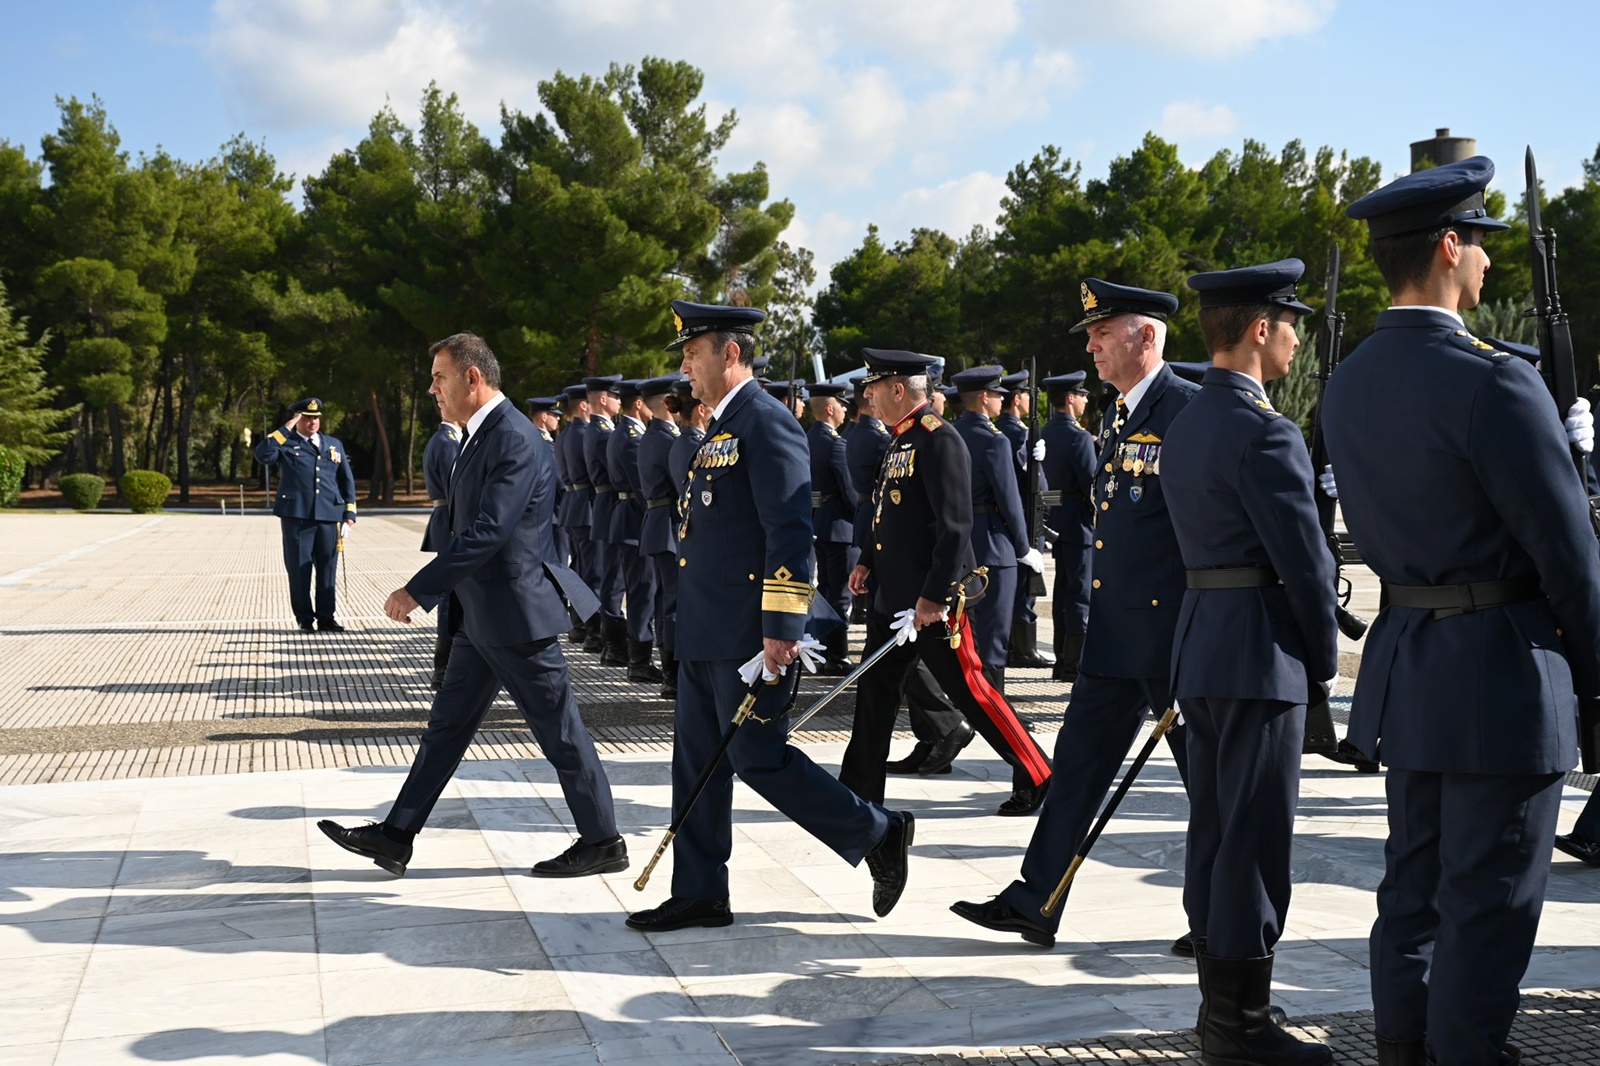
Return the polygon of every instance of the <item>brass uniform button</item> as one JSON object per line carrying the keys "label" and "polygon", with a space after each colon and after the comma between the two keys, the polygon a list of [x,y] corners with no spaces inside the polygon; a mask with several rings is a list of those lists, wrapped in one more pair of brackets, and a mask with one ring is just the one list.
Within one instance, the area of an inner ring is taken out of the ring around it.
{"label": "brass uniform button", "polygon": [[687,558],[679,558],[679,567],[686,567],[687,563]]}
{"label": "brass uniform button", "polygon": [[1095,546],[1098,550],[1103,548],[1103,541],[1097,539],[1095,542]]}
{"label": "brass uniform button", "polygon": [[1159,599],[1153,599],[1151,602],[1153,606],[1159,606]]}
{"label": "brass uniform button", "polygon": [[1113,469],[1113,465],[1109,462],[1105,464],[1104,468],[1106,472],[1111,472]]}
{"label": "brass uniform button", "polygon": [[1100,506],[1103,511],[1109,509],[1109,501],[1103,501]]}
{"label": "brass uniform button", "polygon": [[1094,588],[1101,588],[1101,581],[1098,579],[1094,579],[1092,583]]}
{"label": "brass uniform button", "polygon": [[755,581],[755,576],[753,573],[747,575],[747,579],[751,581]]}
{"label": "brass uniform button", "polygon": [[883,550],[881,543],[879,544],[875,544],[875,550],[879,551]]}

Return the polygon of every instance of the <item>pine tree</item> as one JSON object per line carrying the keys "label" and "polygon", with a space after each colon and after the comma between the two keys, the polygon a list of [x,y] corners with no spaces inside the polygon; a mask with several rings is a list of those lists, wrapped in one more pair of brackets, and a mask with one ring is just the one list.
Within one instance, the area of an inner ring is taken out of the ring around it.
{"label": "pine tree", "polygon": [[33,343],[28,341],[27,320],[14,317],[4,283],[0,281],[0,445],[16,451],[28,464],[43,465],[56,456],[70,437],[70,431],[58,427],[77,412],[77,406],[60,410],[49,405],[61,390],[47,385],[42,362],[48,338],[44,337]]}

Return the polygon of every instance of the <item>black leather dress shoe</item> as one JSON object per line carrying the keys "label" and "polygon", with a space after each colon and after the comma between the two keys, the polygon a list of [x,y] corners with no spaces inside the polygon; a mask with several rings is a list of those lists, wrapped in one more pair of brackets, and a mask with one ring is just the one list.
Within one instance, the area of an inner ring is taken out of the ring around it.
{"label": "black leather dress shoe", "polygon": [[732,924],[734,918],[728,899],[692,899],[669,897],[663,904],[628,916],[625,923],[629,928],[647,932],[658,932],[690,927],[724,927]]}
{"label": "black leather dress shoe", "polygon": [[311,632],[315,631],[315,625],[313,621],[309,620],[297,621],[298,628],[302,631],[307,632]]}
{"label": "black leather dress shoe", "polygon": [[1554,838],[1554,844],[1559,850],[1592,866],[1600,866],[1600,842],[1585,839],[1574,834],[1558,835]]}
{"label": "black leather dress shoe", "polygon": [[1036,812],[1044,800],[1049,786],[1049,778],[1039,785],[1020,786],[1014,789],[1012,796],[999,807],[996,813],[1003,816],[1024,816]]}
{"label": "black leather dress shoe", "polygon": [[325,620],[319,620],[317,624],[320,631],[327,632],[345,632],[347,628],[334,620],[329,619]]}
{"label": "black leather dress shoe", "polygon": [[1190,932],[1186,932],[1174,941],[1169,949],[1171,954],[1182,957],[1193,958],[1196,954],[1196,947],[1195,940]]}
{"label": "black leather dress shoe", "polygon": [[910,753],[904,758],[886,763],[885,770],[887,774],[916,774],[930,752],[932,747],[930,743],[918,740]]}
{"label": "black leather dress shoe", "polygon": [[847,659],[830,659],[824,661],[818,668],[817,672],[818,676],[842,677],[848,675],[854,668],[854,664]]}
{"label": "black leather dress shoe", "polygon": [[909,850],[914,838],[914,815],[908,811],[889,812],[890,823],[884,836],[865,859],[873,878],[873,910],[878,917],[885,917],[893,910],[904,890],[908,878]]}
{"label": "black leather dress shoe", "polygon": [[397,876],[404,876],[413,852],[412,844],[391,840],[384,832],[381,824],[374,823],[352,828],[345,828],[330,820],[324,819],[317,823],[318,828],[335,843],[346,850],[369,859],[386,871]]}
{"label": "black leather dress shoe", "polygon": [[951,905],[950,910],[959,916],[980,926],[997,932],[1014,933],[1021,935],[1025,941],[1046,948],[1053,947],[1056,938],[1053,932],[1019,912],[998,898],[981,903],[961,901]]}
{"label": "black leather dress shoe", "polygon": [[576,877],[621,871],[628,868],[629,863],[625,841],[620,835],[591,845],[579,840],[557,857],[539,862],[532,867],[530,874],[535,877]]}
{"label": "black leather dress shoe", "polygon": [[928,776],[950,772],[953,763],[963,748],[970,743],[975,734],[975,730],[969,722],[961,721],[958,726],[935,743],[917,771],[920,776]]}
{"label": "black leather dress shoe", "polygon": [[1367,755],[1346,739],[1340,739],[1336,752],[1323,756],[1333,762],[1354,766],[1360,773],[1367,774],[1378,773],[1381,767],[1378,762]]}

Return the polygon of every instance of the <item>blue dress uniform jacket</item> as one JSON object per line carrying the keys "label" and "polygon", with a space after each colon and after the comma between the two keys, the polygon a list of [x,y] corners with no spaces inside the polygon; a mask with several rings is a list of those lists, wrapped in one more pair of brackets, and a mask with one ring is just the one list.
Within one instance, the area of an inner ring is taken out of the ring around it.
{"label": "blue dress uniform jacket", "polygon": [[564,458],[564,465],[568,479],[567,491],[562,498],[558,518],[562,525],[569,530],[590,528],[594,495],[587,468],[585,442],[590,424],[584,420],[574,419],[565,426],[556,443]]}
{"label": "blue dress uniform jacket", "polygon": [[1324,426],[1340,487],[1340,508],[1365,561],[1386,583],[1416,586],[1512,579],[1538,581],[1544,598],[1435,620],[1429,610],[1390,606],[1381,612],[1367,635],[1348,738],[1369,753],[1382,738],[1382,761],[1393,767],[1449,773],[1527,774],[1563,771],[1576,764],[1575,694],[1600,694],[1600,557],[1561,425],[1538,373],[1523,360],[1485,348],[1443,312],[1405,309],[1383,312],[1376,332],[1345,359],[1328,385]]}
{"label": "blue dress uniform jacket", "polygon": [[879,419],[864,415],[855,422],[855,427],[846,439],[846,462],[852,485],[856,493],[857,501],[853,523],[852,543],[859,548],[864,546],[870,533],[874,503],[873,496],[883,458],[890,444],[890,433]]}
{"label": "blue dress uniform jacket", "polygon": [[1017,485],[1013,449],[1007,437],[988,417],[978,412],[967,412],[952,423],[971,455],[973,522],[973,550],[979,564],[995,568],[1016,568],[1019,557],[1028,551],[1026,519]]}
{"label": "blue dress uniform jacket", "polygon": [[[639,535],[639,552],[646,556],[677,552],[677,522],[676,507],[681,491],[681,481],[673,475],[671,459],[674,447],[682,437],[680,428],[670,420],[652,419],[646,427],[638,446],[637,456],[640,494],[645,511]],[[684,473],[692,457],[692,452],[685,460]]]}
{"label": "blue dress uniform jacket", "polygon": [[1334,569],[1332,556],[1321,535],[1312,494],[1313,476],[1304,438],[1296,424],[1273,410],[1260,384],[1236,371],[1214,368],[1205,371],[1199,396],[1171,422],[1159,461],[1168,505],[1186,569],[1266,567],[1274,570],[1282,584],[1256,588],[1188,590],[1184,593],[1172,651],[1173,697],[1203,696],[1307,703],[1311,686],[1333,677],[1337,671],[1337,632],[1334,620]]}
{"label": "blue dress uniform jacket", "polygon": [[462,431],[452,423],[442,422],[425,447],[423,459],[423,470],[426,490],[429,498],[435,505],[429,517],[422,544],[422,551],[437,551],[436,545],[448,540],[449,532],[448,508],[444,507],[452,468],[460,453]]}
{"label": "blue dress uniform jacket", "polygon": [[[673,442],[668,459],[674,493],[680,497],[685,487],[694,458],[706,435],[705,430],[698,427],[680,427],[681,435]],[[676,513],[677,509],[673,508],[674,522],[682,516]]]}
{"label": "blue dress uniform jacket", "polygon": [[281,518],[326,522],[354,520],[357,510],[355,481],[343,443],[327,434],[318,434],[318,444],[300,436],[277,429],[263,437],[254,448],[255,459],[264,465],[278,466],[280,483],[273,504],[273,514]]}
{"label": "blue dress uniform jacket", "polygon": [[612,479],[608,461],[609,444],[614,427],[610,419],[602,415],[592,415],[583,444],[585,453],[585,466],[592,488],[591,525],[591,540],[610,544],[612,519],[616,503],[615,485]]}
{"label": "blue dress uniform jacket", "polygon": [[859,497],[851,478],[847,460],[846,439],[830,424],[818,421],[807,433],[810,456],[810,471],[813,494],[821,499],[813,514],[814,533],[818,542],[852,542],[855,512]]}
{"label": "blue dress uniform jacket", "polygon": [[1094,513],[1092,498],[1095,479],[1095,438],[1069,415],[1058,412],[1044,425],[1041,436],[1048,447],[1042,469],[1051,490],[1060,492],[1060,502],[1049,509],[1047,522],[1058,534],[1052,553],[1055,563],[1052,609],[1058,658],[1068,653],[1063,636],[1084,634],[1089,612]]}
{"label": "blue dress uniform jacket", "polygon": [[639,445],[645,431],[644,426],[636,419],[622,415],[616,429],[608,436],[606,444],[606,464],[616,499],[613,506],[610,530],[610,543],[637,545],[645,511],[641,496],[639,468]]}

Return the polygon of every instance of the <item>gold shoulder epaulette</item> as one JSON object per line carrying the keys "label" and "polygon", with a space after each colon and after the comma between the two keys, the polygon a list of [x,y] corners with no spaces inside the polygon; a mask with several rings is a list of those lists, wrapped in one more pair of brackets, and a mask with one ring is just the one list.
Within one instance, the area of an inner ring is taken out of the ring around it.
{"label": "gold shoulder epaulette", "polygon": [[944,424],[942,420],[936,415],[929,413],[921,417],[921,424],[924,429],[930,431],[934,431]]}
{"label": "gold shoulder epaulette", "polygon": [[269,434],[269,438],[282,447],[286,442],[286,439],[282,432],[276,430]]}

